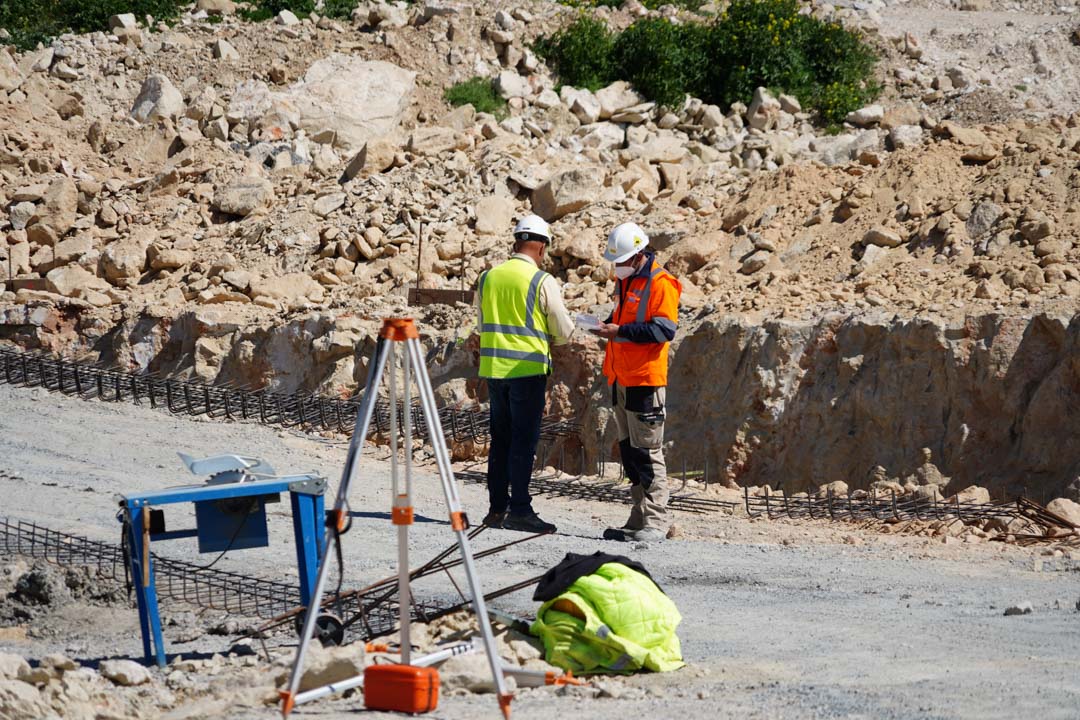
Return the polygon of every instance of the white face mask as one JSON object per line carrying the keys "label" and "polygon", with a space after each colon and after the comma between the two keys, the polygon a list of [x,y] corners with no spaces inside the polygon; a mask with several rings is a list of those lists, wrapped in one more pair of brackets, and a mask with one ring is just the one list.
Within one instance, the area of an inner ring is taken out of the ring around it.
{"label": "white face mask", "polygon": [[635,273],[636,269],[632,266],[616,266],[614,271],[617,278],[620,279],[626,279]]}

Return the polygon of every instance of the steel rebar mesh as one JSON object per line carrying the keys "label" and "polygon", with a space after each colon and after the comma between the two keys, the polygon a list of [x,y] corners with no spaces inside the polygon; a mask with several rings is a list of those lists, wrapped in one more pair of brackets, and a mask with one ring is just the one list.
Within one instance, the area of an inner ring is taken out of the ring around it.
{"label": "steel rebar mesh", "polygon": [[1006,524],[1013,520],[1021,520],[1042,529],[1042,535],[1024,535],[1028,540],[1039,541],[1060,540],[1063,536],[1056,531],[1075,532],[1075,525],[1027,498],[1020,497],[1015,502],[987,503],[965,502],[957,499],[943,500],[912,495],[882,494],[860,491],[841,496],[829,492],[817,496],[806,494],[790,495],[782,489],[777,495],[769,491],[762,495],[751,496],[748,488],[744,488],[744,500],[747,513],[752,517],[856,521],[869,519],[887,522],[958,520],[965,525],[999,518]]}
{"label": "steel rebar mesh", "polygon": [[[155,408],[162,407],[174,413],[232,419],[254,420],[265,424],[312,427],[347,433],[352,433],[360,403],[358,398],[343,399],[300,392],[285,394],[231,385],[212,385],[198,381],[163,376],[149,372],[135,372],[37,352],[0,347],[0,383],[43,388],[81,397],[92,397],[103,401],[145,403]],[[485,440],[489,437],[488,411],[445,407],[439,410],[439,419],[447,436],[454,441]],[[580,424],[555,418],[544,418],[541,428],[542,437],[549,439],[576,437],[580,432]],[[390,405],[384,401],[378,401],[372,423],[372,432],[388,432],[390,424]],[[414,402],[411,409],[418,436],[427,441],[420,405]],[[405,409],[399,404],[397,411],[401,416]]]}
{"label": "steel rebar mesh", "polygon": [[[160,598],[184,602],[196,606],[250,616],[271,617],[299,604],[300,598],[298,589],[292,585],[162,557],[154,553],[153,557],[157,593]],[[125,560],[121,546],[94,540],[44,527],[35,523],[0,517],[0,548],[5,553],[43,559],[59,566],[85,566],[95,569],[102,578],[125,582]]]}
{"label": "steel rebar mesh", "polygon": [[[574,478],[563,480],[551,475],[537,475],[530,480],[530,491],[539,495],[543,495],[621,504],[629,504],[632,500],[628,486],[621,486],[610,483],[579,482]],[[675,510],[698,514],[721,512],[731,513],[737,505],[733,502],[699,497],[686,494],[672,493],[669,497],[668,507]],[[486,483],[486,473],[478,471],[459,471],[454,475],[465,482],[476,484]]]}

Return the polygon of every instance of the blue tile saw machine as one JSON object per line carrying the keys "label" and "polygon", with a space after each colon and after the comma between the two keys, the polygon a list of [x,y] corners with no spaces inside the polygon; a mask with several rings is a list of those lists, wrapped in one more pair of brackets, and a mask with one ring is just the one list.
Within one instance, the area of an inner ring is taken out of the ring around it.
{"label": "blue tile saw machine", "polygon": [[[198,476],[208,476],[206,483],[154,492],[122,496],[120,518],[125,525],[127,559],[135,585],[145,658],[164,668],[166,661],[154,575],[154,559],[150,549],[152,542],[197,537],[199,553],[224,553],[229,551],[269,546],[266,505],[280,501],[280,493],[288,492],[290,496],[298,565],[300,597],[304,606],[310,603],[323,550],[322,543],[325,518],[324,497],[326,478],[313,473],[277,477],[271,466],[261,459],[236,455],[222,455],[198,460],[182,453],[178,453],[191,472]],[[163,505],[195,503],[196,528],[174,531],[166,530]]]}

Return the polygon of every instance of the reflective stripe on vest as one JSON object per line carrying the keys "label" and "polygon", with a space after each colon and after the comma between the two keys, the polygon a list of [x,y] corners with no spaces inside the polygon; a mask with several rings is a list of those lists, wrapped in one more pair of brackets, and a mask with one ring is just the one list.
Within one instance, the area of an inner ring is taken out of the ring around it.
{"label": "reflective stripe on vest", "polygon": [[[665,270],[659,264],[655,264],[652,270],[646,279],[646,283],[642,289],[636,313],[635,322],[642,323],[647,321],[647,314],[653,279],[655,277]],[[622,292],[621,283],[617,283],[618,301],[612,316],[617,318],[622,304]],[[632,342],[628,338],[616,336],[613,341],[619,343]]]}
{"label": "reflective stripe on vest", "polygon": [[[548,373],[551,366],[547,319],[538,304],[540,285],[548,275],[527,261],[519,258],[512,258],[505,263],[480,275],[478,290],[483,321],[480,326],[481,344],[480,377],[500,379],[533,376]],[[498,290],[492,290],[491,282],[498,282]],[[493,297],[494,292],[500,292],[499,297]]]}

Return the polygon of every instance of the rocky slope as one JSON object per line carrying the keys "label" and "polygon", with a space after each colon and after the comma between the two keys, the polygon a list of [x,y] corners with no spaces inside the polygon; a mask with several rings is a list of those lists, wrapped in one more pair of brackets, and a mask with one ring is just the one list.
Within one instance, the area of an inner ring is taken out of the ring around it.
{"label": "rocky slope", "polygon": [[[481,271],[504,258],[513,219],[534,211],[552,221],[557,239],[547,268],[562,280],[570,309],[603,313],[613,286],[599,252],[608,229],[629,218],[644,224],[666,265],[684,281],[682,335],[672,362],[672,453],[698,465],[707,457],[725,482],[806,487],[840,479],[859,487],[875,464],[902,478],[920,463],[923,446],[953,481],[1052,494],[1076,477],[1077,456],[1064,421],[1074,377],[1068,357],[1079,283],[1080,117],[1066,79],[1079,58],[1068,39],[1069,13],[1050,7],[1023,12],[986,5],[963,10],[979,43],[989,42],[1002,17],[1016,17],[984,64],[958,50],[955,32],[934,32],[944,8],[873,2],[849,8],[817,3],[808,10],[864,29],[882,54],[883,103],[857,111],[837,135],[816,128],[794,99],[759,91],[750,104],[719,108],[689,98],[681,108],[657,108],[621,82],[597,92],[561,87],[528,46],[566,21],[577,11],[547,2],[359,6],[351,22],[284,17],[257,25],[237,20],[231,4],[202,0],[173,27],[119,18],[112,33],[66,38],[27,54],[0,51],[0,281],[0,338],[144,368],[275,389],[350,394],[362,383],[375,327],[386,315],[413,312],[421,320],[442,402],[484,401],[465,343],[474,321],[467,307],[406,308],[407,287],[470,288]],[[595,459],[604,427],[597,342],[583,337],[560,356],[550,412],[588,420],[587,449]],[[445,87],[474,75],[489,76],[510,110],[504,119],[444,104]],[[1041,29],[1033,82],[1018,90],[1016,55],[1032,22]],[[631,1],[618,10],[596,9],[618,28],[649,12]]]}

